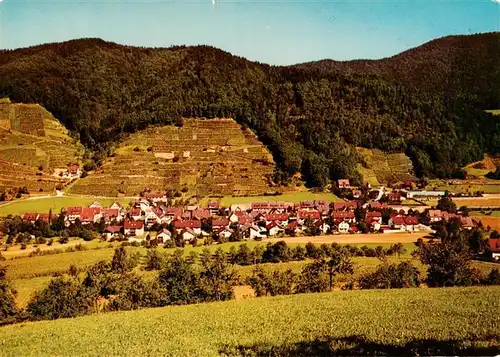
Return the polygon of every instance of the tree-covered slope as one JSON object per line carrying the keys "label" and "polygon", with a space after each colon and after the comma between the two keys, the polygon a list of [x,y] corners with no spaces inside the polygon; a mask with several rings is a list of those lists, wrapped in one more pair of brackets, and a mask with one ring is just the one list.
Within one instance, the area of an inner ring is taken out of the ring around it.
{"label": "tree-covered slope", "polygon": [[299,170],[311,185],[322,185],[335,178],[356,176],[356,164],[359,160],[354,146],[405,152],[412,158],[417,174],[444,177],[454,175],[460,167],[481,157],[484,152],[496,153],[500,151],[500,127],[497,119],[482,110],[499,107],[498,70],[494,65],[500,58],[500,33],[440,39],[389,59],[362,65],[358,62],[347,62],[332,69],[328,62],[288,67],[275,67],[249,61],[214,48],[205,46],[152,49],[122,46],[95,39],[77,40],[0,53],[0,96],[7,96],[16,101],[40,103],[70,128],[78,132],[82,142],[96,152],[95,160],[99,163],[121,135],[155,124],[180,123],[180,117],[232,117],[251,128],[272,151],[278,167],[277,179],[285,179]]}

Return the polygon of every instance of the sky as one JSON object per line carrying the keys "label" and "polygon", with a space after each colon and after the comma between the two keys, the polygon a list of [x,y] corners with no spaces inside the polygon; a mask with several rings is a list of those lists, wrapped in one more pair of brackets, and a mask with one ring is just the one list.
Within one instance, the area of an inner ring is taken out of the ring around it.
{"label": "sky", "polygon": [[436,38],[448,35],[500,31],[500,0],[356,0],[141,0],[0,0],[0,46],[3,50],[86,37],[97,37],[122,44],[152,47],[166,47],[174,45],[211,45],[248,59],[278,65],[286,65],[328,58],[338,60],[363,59],[374,59],[388,57]]}

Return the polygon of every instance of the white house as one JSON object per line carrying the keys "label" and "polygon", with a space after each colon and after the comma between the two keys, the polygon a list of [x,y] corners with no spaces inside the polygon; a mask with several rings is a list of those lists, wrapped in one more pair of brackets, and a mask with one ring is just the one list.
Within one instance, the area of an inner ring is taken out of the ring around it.
{"label": "white house", "polygon": [[171,239],[171,235],[172,235],[170,231],[166,229],[164,229],[159,233],[157,234],[156,238],[159,242],[164,243],[169,240]]}
{"label": "white house", "polygon": [[217,235],[220,237],[224,237],[225,239],[229,239],[232,235],[234,232],[231,228],[227,227],[221,227],[221,228],[217,230]]}
{"label": "white house", "polygon": [[284,229],[282,226],[275,222],[272,222],[266,226],[268,233],[269,236],[275,236],[279,234],[284,234]]}
{"label": "white house", "polygon": [[125,222],[124,223],[124,234],[130,236],[143,236],[144,234],[144,226],[143,222],[133,221],[127,221]]}
{"label": "white house", "polygon": [[343,221],[338,224],[338,229],[339,233],[344,234],[348,233],[350,228],[350,224],[348,222],[344,221]]}
{"label": "white house", "polygon": [[181,235],[184,241],[189,241],[197,237],[197,235],[190,227],[186,228],[182,231]]}

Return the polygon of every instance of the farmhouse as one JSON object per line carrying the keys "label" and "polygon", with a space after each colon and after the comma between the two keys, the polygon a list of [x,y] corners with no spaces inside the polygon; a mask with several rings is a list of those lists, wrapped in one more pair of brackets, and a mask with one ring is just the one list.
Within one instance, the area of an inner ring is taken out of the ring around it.
{"label": "farmhouse", "polygon": [[34,224],[38,217],[38,213],[25,213],[23,216],[23,220],[31,223]]}
{"label": "farmhouse", "polygon": [[201,234],[201,222],[198,220],[178,220],[174,221],[174,227],[177,231],[178,233],[182,233],[183,229],[184,230],[190,229],[187,231],[190,233],[192,232],[195,236]]}
{"label": "farmhouse", "polygon": [[120,226],[109,226],[105,228],[103,236],[107,239],[116,238],[118,238],[120,234],[122,227]]}
{"label": "farmhouse", "polygon": [[158,240],[158,243],[164,243],[169,240],[170,240],[172,235],[170,231],[166,229],[163,229],[161,232],[157,233],[156,239]]}
{"label": "farmhouse", "polygon": [[269,237],[270,236],[275,236],[280,234],[284,234],[284,228],[276,222],[272,222],[265,226],[267,227]]}
{"label": "farmhouse", "polygon": [[143,236],[144,234],[144,226],[143,222],[135,221],[125,221],[124,224],[124,234],[127,236],[133,236],[131,237],[138,236]]}
{"label": "farmhouse", "polygon": [[184,241],[190,241],[197,237],[198,234],[192,229],[188,227],[181,230],[181,235]]}

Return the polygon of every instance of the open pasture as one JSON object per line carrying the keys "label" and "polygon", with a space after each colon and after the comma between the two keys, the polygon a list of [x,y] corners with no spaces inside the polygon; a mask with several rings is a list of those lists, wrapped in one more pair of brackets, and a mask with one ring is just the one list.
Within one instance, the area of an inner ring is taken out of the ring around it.
{"label": "open pasture", "polygon": [[96,201],[105,207],[109,207],[116,201],[120,202],[122,205],[127,206],[129,202],[134,201],[133,199],[121,198],[97,198],[89,197],[67,196],[52,196],[50,197],[36,198],[20,200],[6,203],[0,206],[0,216],[6,216],[10,214],[15,215],[21,215],[27,212],[48,213],[50,209],[54,214],[58,214],[62,208],[72,206],[87,206]]}

